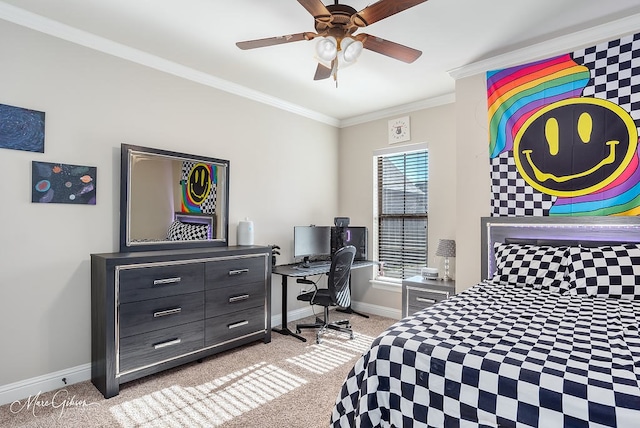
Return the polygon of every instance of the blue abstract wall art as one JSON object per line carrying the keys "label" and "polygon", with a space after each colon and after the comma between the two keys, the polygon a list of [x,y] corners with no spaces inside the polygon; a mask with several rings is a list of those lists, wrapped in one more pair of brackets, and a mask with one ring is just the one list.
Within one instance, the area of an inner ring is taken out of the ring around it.
{"label": "blue abstract wall art", "polygon": [[44,153],[45,124],[45,113],[38,111],[2,104],[0,104],[0,148],[37,152]]}
{"label": "blue abstract wall art", "polygon": [[32,161],[32,202],[39,203],[59,203],[96,205],[96,178],[97,168],[95,167],[72,165],[67,164]]}

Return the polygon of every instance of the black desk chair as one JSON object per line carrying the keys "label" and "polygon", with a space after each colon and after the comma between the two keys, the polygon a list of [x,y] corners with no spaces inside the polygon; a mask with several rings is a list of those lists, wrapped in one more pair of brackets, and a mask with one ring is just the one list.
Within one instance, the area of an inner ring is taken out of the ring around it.
{"label": "black desk chair", "polygon": [[346,246],[336,251],[333,257],[327,281],[328,288],[324,289],[318,289],[315,283],[306,279],[298,280],[300,282],[314,285],[315,290],[298,295],[297,299],[303,301],[307,301],[312,305],[324,306],[324,319],[316,318],[316,323],[310,324],[296,324],[296,331],[299,335],[302,329],[309,328],[318,329],[316,336],[316,343],[321,343],[321,335],[328,329],[344,332],[349,334],[351,339],[353,339],[353,332],[350,325],[349,320],[345,320],[333,322],[329,322],[329,307],[334,306],[348,307],[350,302],[349,289],[348,290],[350,273],[356,250],[354,246]]}

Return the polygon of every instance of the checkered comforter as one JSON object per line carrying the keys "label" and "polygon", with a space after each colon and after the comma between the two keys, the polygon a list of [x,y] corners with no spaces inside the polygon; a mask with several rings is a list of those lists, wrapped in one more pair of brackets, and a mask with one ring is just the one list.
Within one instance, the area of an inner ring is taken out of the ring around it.
{"label": "checkered comforter", "polygon": [[344,383],[331,416],[331,427],[543,427],[640,427],[640,301],[567,296],[537,289],[483,282],[454,297],[401,320],[375,339],[370,348],[357,362]]}

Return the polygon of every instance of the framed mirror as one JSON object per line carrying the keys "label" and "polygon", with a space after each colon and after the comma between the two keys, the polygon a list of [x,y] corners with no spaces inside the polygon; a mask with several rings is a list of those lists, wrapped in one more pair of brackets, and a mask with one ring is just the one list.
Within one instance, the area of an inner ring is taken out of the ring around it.
{"label": "framed mirror", "polygon": [[228,245],[229,161],[214,158],[126,144],[121,145],[120,244],[120,252],[190,248]]}

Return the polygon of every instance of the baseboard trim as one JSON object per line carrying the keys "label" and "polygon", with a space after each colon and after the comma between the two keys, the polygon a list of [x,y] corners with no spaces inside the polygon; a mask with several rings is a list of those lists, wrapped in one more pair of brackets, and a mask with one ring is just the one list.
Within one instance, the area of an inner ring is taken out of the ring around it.
{"label": "baseboard trim", "polygon": [[381,316],[398,320],[402,319],[402,311],[383,306],[375,305],[370,304],[361,302],[355,302],[355,300],[352,304],[352,308],[357,311],[375,315]]}
{"label": "baseboard trim", "polygon": [[[77,383],[86,381],[91,379],[91,364],[87,363],[82,365],[9,384],[0,386],[0,405],[8,404],[18,400],[22,400],[28,397],[62,388],[66,385],[71,385]],[[401,311],[392,309],[391,308],[354,301],[352,304],[352,308],[357,311],[380,316],[396,319],[401,319]],[[314,314],[313,308],[309,306],[287,312],[289,322],[308,317]],[[271,317],[273,327],[281,324],[282,320],[281,313]]]}
{"label": "baseboard trim", "polygon": [[[313,309],[310,305],[306,307],[287,312],[287,321],[290,322],[298,320],[307,317],[314,315]],[[271,326],[280,326],[282,323],[282,314],[272,315],[271,322]]]}
{"label": "baseboard trim", "polygon": [[25,380],[1,386],[0,387],[0,405],[8,404],[17,400],[21,400],[31,396],[61,388],[65,386],[89,380],[91,379],[91,363],[82,365],[51,373]]}
{"label": "baseboard trim", "polygon": [[[387,307],[360,302],[352,301],[352,308],[356,311],[381,316],[398,320],[402,318],[402,311]],[[302,308],[287,312],[288,316],[287,315],[288,322],[296,321],[296,320],[311,316],[314,314],[312,306]],[[272,326],[279,326],[282,322],[282,317],[280,313],[276,315],[272,316]]]}

